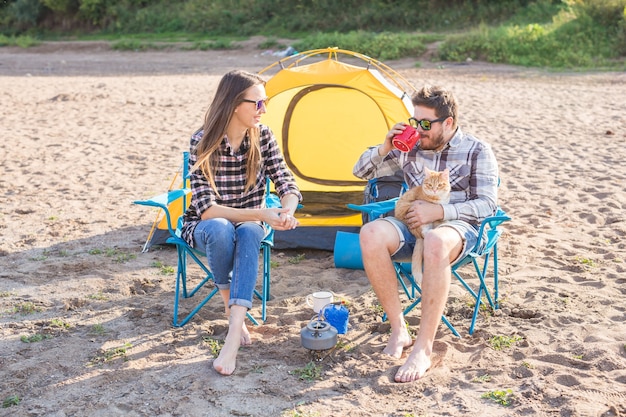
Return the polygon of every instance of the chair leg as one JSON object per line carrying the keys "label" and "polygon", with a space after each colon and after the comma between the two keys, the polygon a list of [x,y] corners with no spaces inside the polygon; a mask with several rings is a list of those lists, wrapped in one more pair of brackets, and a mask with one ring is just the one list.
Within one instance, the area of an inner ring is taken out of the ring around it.
{"label": "chair leg", "polygon": [[[179,302],[181,298],[192,298],[208,281],[213,279],[212,273],[199,258],[196,254],[189,250],[177,245],[178,259],[178,264],[175,288],[175,292],[173,322],[174,327],[182,327],[219,291],[217,287],[212,290],[190,313],[181,320],[179,320]],[[262,302],[262,320],[266,321],[266,303],[269,298],[270,290],[270,245],[262,243],[263,257],[262,293],[259,293],[255,288],[254,293]],[[187,265],[188,261],[187,256],[191,257],[205,273],[205,278],[190,291],[187,289]],[[259,322],[247,311],[246,316],[253,324],[258,326]]]}
{"label": "chair leg", "polygon": [[[181,320],[179,320],[179,301],[181,297],[186,299],[192,297],[208,281],[212,279],[212,274],[200,261],[195,254],[184,249],[185,248],[177,247],[178,260],[178,264],[175,291],[173,322],[173,327],[183,327],[219,290],[215,288],[189,313]],[[195,286],[191,292],[188,291],[186,279],[187,275],[187,255],[191,256],[201,267],[206,275],[204,279],[200,283]]]}
{"label": "chair leg", "polygon": [[486,284],[486,277],[488,270],[489,261],[491,253],[487,252],[484,256],[484,261],[482,269],[478,265],[476,258],[471,259],[479,279],[479,289],[477,294],[474,293],[460,277],[455,271],[457,276],[475,298],[475,305],[471,324],[469,330],[469,335],[473,334],[478,314],[481,307],[483,292],[490,307],[494,310],[498,308],[498,288],[497,265],[497,250],[494,245],[493,254],[494,294],[493,299]]}
{"label": "chair leg", "polygon": [[[411,279],[412,273],[409,266],[409,270],[408,271],[404,264],[398,263],[394,263],[394,266],[398,280],[408,298],[412,300],[416,297],[415,292],[415,287]],[[411,289],[410,292],[404,281],[403,276],[407,279],[411,285]]]}
{"label": "chair leg", "polygon": [[[409,266],[409,270],[403,265],[398,263],[394,263],[394,267],[396,271],[396,275],[397,279],[401,284],[405,293],[409,299],[414,299],[416,291],[419,295],[409,306],[404,309],[403,314],[405,316],[413,310],[421,301],[421,289],[414,279]],[[461,337],[459,333],[444,315],[442,315],[441,319],[444,323],[454,335],[460,338]],[[410,294],[404,282],[403,277],[407,279],[411,287]],[[384,312],[382,319],[383,322],[387,320],[387,316]]]}
{"label": "chair leg", "polygon": [[499,308],[499,288],[498,265],[498,259],[497,242],[493,248],[493,259],[494,291],[494,308],[497,309]]}
{"label": "chair leg", "polygon": [[263,278],[262,289],[262,320],[265,321],[266,319],[267,301],[269,300],[270,288],[271,262],[271,249],[266,243],[263,247]]}

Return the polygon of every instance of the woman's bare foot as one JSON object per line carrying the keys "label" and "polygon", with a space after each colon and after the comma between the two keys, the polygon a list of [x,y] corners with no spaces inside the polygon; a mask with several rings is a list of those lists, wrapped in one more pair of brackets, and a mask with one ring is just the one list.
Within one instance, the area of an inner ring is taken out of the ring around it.
{"label": "woman's bare foot", "polygon": [[252,343],[251,339],[250,334],[245,323],[246,322],[242,323],[242,327],[240,341],[240,345],[242,346],[246,346],[251,344]]}
{"label": "woman's bare foot", "polygon": [[397,370],[394,380],[397,382],[403,383],[415,381],[421,378],[431,366],[430,354],[428,356],[424,350],[414,348],[404,364]]}
{"label": "woman's bare foot", "polygon": [[239,335],[231,335],[230,331],[226,338],[225,343],[216,359],[214,360],[213,365],[214,369],[219,373],[227,376],[232,374],[236,367],[236,358],[238,350],[240,346],[240,340]]}
{"label": "woman's bare foot", "polygon": [[400,331],[396,332],[392,331],[392,333],[386,347],[383,351],[386,354],[391,356],[395,358],[400,358],[404,349],[411,346],[412,340],[406,328],[404,328]]}
{"label": "woman's bare foot", "polygon": [[213,366],[216,371],[223,375],[231,375],[234,371],[236,367],[236,357],[243,340],[247,339],[249,345],[250,336],[244,322],[247,309],[246,307],[235,305],[230,308],[229,324],[229,328],[224,345],[221,350],[218,356],[213,362]]}
{"label": "woman's bare foot", "polygon": [[[249,331],[246,326],[244,321],[242,324],[241,334],[241,338],[240,342],[241,346],[246,346],[251,344],[252,343]],[[225,312],[226,319],[229,319],[230,312],[231,311],[227,308],[226,307]]]}

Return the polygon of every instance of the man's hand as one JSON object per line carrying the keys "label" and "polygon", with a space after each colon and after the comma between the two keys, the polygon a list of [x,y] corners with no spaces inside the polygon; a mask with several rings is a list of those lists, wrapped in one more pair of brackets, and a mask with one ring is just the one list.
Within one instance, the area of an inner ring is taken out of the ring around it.
{"label": "man's hand", "polygon": [[407,212],[406,218],[407,220],[407,224],[411,229],[443,219],[443,207],[439,204],[435,204],[420,200],[415,200]]}

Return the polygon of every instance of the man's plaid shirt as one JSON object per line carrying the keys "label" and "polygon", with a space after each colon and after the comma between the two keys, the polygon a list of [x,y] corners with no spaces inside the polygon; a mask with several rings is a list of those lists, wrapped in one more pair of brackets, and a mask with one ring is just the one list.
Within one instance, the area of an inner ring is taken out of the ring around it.
{"label": "man's plaid shirt", "polygon": [[479,225],[484,218],[493,215],[497,207],[498,165],[490,145],[462,132],[458,127],[457,132],[441,151],[424,150],[417,146],[405,153],[395,149],[383,157],[378,155],[378,147],[372,147],[364,152],[353,168],[353,172],[356,177],[367,180],[378,177],[392,175],[401,168],[406,182],[410,188],[421,184],[424,177],[424,166],[436,171],[442,171],[448,167],[450,174],[451,193],[449,204],[442,204],[444,212],[444,220],[461,220],[474,225]]}

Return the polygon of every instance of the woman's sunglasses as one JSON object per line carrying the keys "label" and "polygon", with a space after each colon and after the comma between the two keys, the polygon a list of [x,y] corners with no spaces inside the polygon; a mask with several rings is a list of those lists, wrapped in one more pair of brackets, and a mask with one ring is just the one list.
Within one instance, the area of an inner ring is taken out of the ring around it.
{"label": "woman's sunglasses", "polygon": [[254,100],[246,99],[242,99],[243,103],[244,102],[254,103],[256,107],[256,111],[258,111],[262,109],[263,107],[267,108],[268,99],[266,98],[267,99]]}
{"label": "woman's sunglasses", "polygon": [[422,128],[424,131],[428,131],[432,128],[432,124],[437,122],[441,122],[447,119],[447,117],[444,117],[433,120],[425,120],[427,119],[417,120],[416,118],[413,117],[409,118],[409,124],[417,130],[418,126]]}

